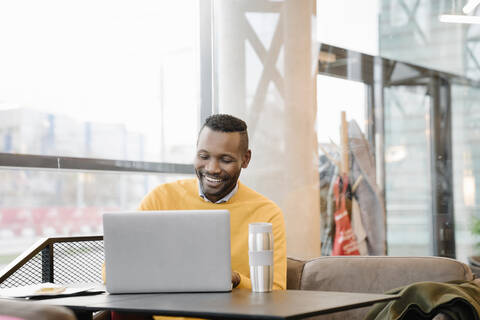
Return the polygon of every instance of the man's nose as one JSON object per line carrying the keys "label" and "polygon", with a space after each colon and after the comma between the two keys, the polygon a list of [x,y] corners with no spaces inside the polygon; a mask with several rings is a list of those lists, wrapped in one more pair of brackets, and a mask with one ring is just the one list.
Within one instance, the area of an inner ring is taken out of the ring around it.
{"label": "man's nose", "polygon": [[211,159],[210,162],[209,160],[206,166],[206,170],[209,172],[207,173],[215,174],[219,174],[221,170],[218,161],[216,160]]}

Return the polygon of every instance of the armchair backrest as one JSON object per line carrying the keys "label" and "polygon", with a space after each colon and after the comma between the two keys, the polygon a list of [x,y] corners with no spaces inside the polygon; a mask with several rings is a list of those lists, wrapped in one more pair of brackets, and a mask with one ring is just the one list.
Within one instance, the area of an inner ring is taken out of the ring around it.
{"label": "armchair backrest", "polygon": [[[473,280],[474,276],[467,265],[457,260],[439,257],[404,257],[382,256],[326,256],[308,260],[288,258],[287,263],[287,289],[334,291],[374,293],[382,293],[392,289],[416,282],[425,281],[434,281],[443,282],[455,280]],[[323,320],[352,319],[350,320],[362,319],[370,307],[365,307],[358,309],[334,313],[318,317]]]}
{"label": "armchair backrest", "polygon": [[473,280],[473,274],[467,265],[457,260],[440,257],[404,257],[382,256],[329,256],[306,260],[289,258],[287,278],[291,278],[287,285],[290,284],[292,289],[359,292],[374,293],[381,293],[394,288],[421,281],[441,281],[464,280]]}

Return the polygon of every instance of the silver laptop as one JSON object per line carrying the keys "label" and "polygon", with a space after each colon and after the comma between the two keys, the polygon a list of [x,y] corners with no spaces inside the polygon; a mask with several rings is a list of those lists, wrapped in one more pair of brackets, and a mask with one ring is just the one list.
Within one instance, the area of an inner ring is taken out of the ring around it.
{"label": "silver laptop", "polygon": [[106,288],[109,293],[189,292],[214,292],[231,291],[230,218],[229,210],[189,210],[187,211],[145,211],[114,213],[105,213],[103,217],[104,241],[106,268]]}

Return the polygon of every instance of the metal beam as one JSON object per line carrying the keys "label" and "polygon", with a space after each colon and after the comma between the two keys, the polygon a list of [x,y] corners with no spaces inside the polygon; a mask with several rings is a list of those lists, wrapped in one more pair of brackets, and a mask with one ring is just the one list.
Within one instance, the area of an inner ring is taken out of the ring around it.
{"label": "metal beam", "polygon": [[98,171],[134,172],[169,173],[190,174],[194,172],[192,164],[163,163],[136,161],[101,159],[49,156],[0,153],[0,167],[4,167],[8,169],[16,168],[37,169],[58,169],[67,170]]}

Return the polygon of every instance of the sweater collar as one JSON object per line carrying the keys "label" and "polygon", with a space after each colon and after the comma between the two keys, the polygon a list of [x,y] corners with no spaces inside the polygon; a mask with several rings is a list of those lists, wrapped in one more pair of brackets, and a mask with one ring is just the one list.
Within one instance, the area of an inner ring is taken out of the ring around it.
{"label": "sweater collar", "polygon": [[[219,204],[224,203],[230,200],[236,193],[238,191],[239,185],[238,180],[235,186],[231,192],[222,198],[215,202],[215,204]],[[199,196],[207,202],[211,202],[212,203],[205,195],[202,189],[201,188],[200,183],[198,183]]]}

